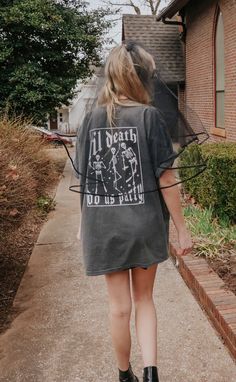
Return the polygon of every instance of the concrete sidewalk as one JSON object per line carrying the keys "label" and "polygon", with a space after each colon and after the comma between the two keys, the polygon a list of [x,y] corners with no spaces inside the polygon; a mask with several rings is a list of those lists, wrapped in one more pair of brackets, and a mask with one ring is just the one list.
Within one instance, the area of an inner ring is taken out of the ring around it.
{"label": "concrete sidewalk", "polygon": [[[52,212],[49,221],[44,225],[33,252],[16,297],[14,304],[19,313],[8,330],[0,338],[0,382],[118,382],[116,365],[109,332],[107,294],[103,276],[87,277],[84,273],[79,242],[76,238],[79,221],[79,195],[68,191],[69,184],[76,183],[68,161],[56,195],[57,209]],[[158,266],[155,288],[155,297],[158,319],[158,351],[160,382],[236,382],[236,365],[203,311],[201,309],[170,259]],[[132,326],[133,346],[131,362],[141,381],[142,362],[134,331],[134,316],[132,316]]]}

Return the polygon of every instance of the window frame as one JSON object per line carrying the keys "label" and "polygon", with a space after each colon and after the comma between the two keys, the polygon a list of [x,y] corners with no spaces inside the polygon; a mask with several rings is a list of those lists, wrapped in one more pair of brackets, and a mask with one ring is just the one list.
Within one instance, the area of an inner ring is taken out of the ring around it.
{"label": "window frame", "polygon": [[[213,50],[214,54],[213,56],[214,76],[214,125],[211,130],[211,133],[218,136],[222,137],[226,137],[226,131],[225,126],[223,127],[217,127],[217,91],[216,87],[217,81],[217,71],[216,73],[217,68],[217,64],[216,60],[217,56],[216,51],[217,47],[216,40],[217,33],[217,29],[220,13],[223,15],[222,11],[219,6],[218,4],[216,10],[215,15],[215,19],[213,33],[214,33],[213,38]],[[225,95],[225,86],[223,91]],[[223,21],[223,26],[224,24],[224,19]]]}

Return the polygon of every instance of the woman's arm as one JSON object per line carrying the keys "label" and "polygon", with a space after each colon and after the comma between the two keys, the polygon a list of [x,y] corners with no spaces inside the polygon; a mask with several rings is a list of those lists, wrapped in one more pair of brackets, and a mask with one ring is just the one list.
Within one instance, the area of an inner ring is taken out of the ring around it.
{"label": "woman's arm", "polygon": [[[185,255],[190,252],[193,246],[190,234],[186,226],[184,218],[182,211],[180,196],[179,190],[177,185],[167,188],[161,189],[162,194],[167,207],[169,211],[177,231],[180,248],[177,250],[177,254],[181,256],[181,255]],[[159,181],[160,187],[163,187],[173,185],[176,181],[175,177],[174,170],[170,170],[166,169],[161,175]]]}

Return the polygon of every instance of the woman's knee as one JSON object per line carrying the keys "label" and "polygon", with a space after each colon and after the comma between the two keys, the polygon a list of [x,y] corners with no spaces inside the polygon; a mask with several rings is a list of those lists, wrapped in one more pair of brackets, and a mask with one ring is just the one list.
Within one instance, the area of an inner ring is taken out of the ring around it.
{"label": "woman's knee", "polygon": [[117,272],[106,276],[108,291],[110,311],[111,315],[120,318],[130,317],[132,308],[132,303],[130,287],[130,280],[128,271],[123,271],[121,272]]}
{"label": "woman's knee", "polygon": [[153,300],[153,293],[152,289],[148,288],[146,289],[134,290],[133,293],[133,299],[135,304],[141,303],[144,302],[149,302]]}
{"label": "woman's knee", "polygon": [[131,301],[127,301],[127,303],[123,304],[110,303],[110,313],[112,317],[116,318],[125,319],[129,319],[131,315],[132,307],[132,303]]}
{"label": "woman's knee", "polygon": [[135,304],[142,302],[152,301],[153,299],[153,290],[156,272],[157,268],[157,264],[154,265],[148,268],[148,270],[144,270],[139,268],[133,270],[132,275],[132,285],[133,299]]}

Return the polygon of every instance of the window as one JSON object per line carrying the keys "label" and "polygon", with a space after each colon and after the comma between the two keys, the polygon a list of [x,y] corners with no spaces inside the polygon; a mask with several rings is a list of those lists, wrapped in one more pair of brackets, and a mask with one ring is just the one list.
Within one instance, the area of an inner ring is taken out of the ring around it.
{"label": "window", "polygon": [[218,129],[224,129],[225,125],[224,120],[224,112],[225,106],[224,108],[225,98],[225,67],[224,63],[225,59],[224,54],[224,31],[223,16],[221,11],[219,9],[217,19],[215,37],[215,87],[216,95],[215,93],[216,101],[215,103],[216,107],[216,113],[215,117],[216,125],[215,127]]}
{"label": "window", "polygon": [[63,113],[59,113],[59,118],[60,122],[63,122]]}

